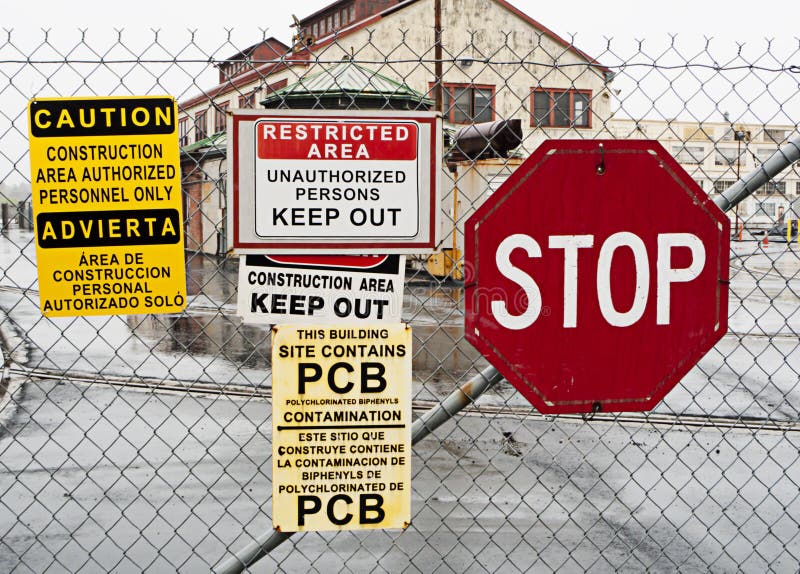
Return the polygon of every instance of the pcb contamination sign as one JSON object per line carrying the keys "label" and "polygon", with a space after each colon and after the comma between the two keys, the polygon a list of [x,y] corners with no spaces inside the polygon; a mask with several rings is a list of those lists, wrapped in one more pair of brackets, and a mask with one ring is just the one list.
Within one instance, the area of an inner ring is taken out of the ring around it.
{"label": "pcb contamination sign", "polygon": [[176,102],[170,97],[110,97],[106,98],[58,98],[30,100],[28,109],[32,190],[41,311],[46,316],[101,315],[178,312],[185,307],[186,299]]}
{"label": "pcb contamination sign", "polygon": [[403,324],[378,324],[371,326],[332,327],[284,325],[273,328],[272,374],[273,390],[273,521],[275,529],[283,532],[380,528],[404,528],[410,523],[411,437],[411,328]]}

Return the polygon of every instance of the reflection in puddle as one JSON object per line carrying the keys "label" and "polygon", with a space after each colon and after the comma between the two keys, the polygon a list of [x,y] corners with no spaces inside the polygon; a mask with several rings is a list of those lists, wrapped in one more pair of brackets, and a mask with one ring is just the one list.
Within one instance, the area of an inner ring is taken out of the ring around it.
{"label": "reflection in puddle", "polygon": [[[173,356],[206,357],[205,364],[216,363],[231,369],[253,369],[267,373],[270,369],[271,338],[269,326],[244,324],[233,313],[236,303],[238,276],[238,259],[220,260],[198,255],[188,255],[186,264],[188,296],[197,303],[191,304],[185,313],[177,315],[130,316],[126,320],[131,331],[155,352]],[[402,317],[413,328],[413,377],[434,395],[441,395],[486,366],[485,359],[464,339],[463,318],[463,288],[456,284],[439,284],[427,281],[411,281],[406,284]]]}
{"label": "reflection in puddle", "polygon": [[[239,318],[220,313],[216,314],[128,316],[127,321],[132,332],[145,341],[155,351],[170,354],[205,355],[222,358],[237,366],[256,369],[268,369],[270,365],[271,336],[268,327],[242,324]],[[477,362],[481,361],[477,368],[484,366],[480,354],[464,339],[462,326],[446,326],[422,325],[416,326],[412,325],[414,337],[413,354],[413,370],[415,379],[426,382],[450,384],[475,371]]]}
{"label": "reflection in puddle", "polygon": [[270,330],[265,326],[243,325],[238,317],[232,317],[221,313],[204,315],[163,315],[129,316],[128,323],[132,331],[139,337],[151,343],[149,347],[155,351],[172,354],[207,355],[220,358],[228,361],[237,367],[248,368],[267,368],[269,364],[270,342]]}
{"label": "reflection in puddle", "polygon": [[[240,318],[231,313],[231,307],[236,305],[237,260],[219,262],[211,258],[196,256],[187,258],[187,287],[189,296],[202,296],[221,311],[216,312],[189,308],[186,314],[131,316],[126,319],[132,332],[155,351],[173,355],[203,355],[228,362],[235,368],[247,368],[268,371],[270,367],[270,332],[268,326],[243,324]],[[480,354],[463,338],[463,287],[456,285],[440,285],[422,282],[407,285],[404,295],[403,319],[411,324],[414,336],[413,355],[414,378],[424,384],[449,390],[464,378],[468,378],[486,365]]]}

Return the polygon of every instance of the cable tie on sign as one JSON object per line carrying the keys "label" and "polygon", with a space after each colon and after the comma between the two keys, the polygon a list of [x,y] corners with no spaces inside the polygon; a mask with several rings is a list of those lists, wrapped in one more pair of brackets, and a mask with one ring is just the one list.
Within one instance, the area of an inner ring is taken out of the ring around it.
{"label": "cable tie on sign", "polygon": [[602,410],[602,406],[600,401],[593,401],[592,408],[591,412],[586,413],[582,413],[581,416],[584,421],[590,421],[594,419],[595,414]]}

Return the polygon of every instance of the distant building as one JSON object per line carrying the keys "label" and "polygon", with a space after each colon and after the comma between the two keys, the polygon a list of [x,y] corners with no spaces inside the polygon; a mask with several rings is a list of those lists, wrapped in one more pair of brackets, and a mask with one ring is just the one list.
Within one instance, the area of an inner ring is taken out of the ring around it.
{"label": "distant building", "polygon": [[[601,132],[611,113],[611,96],[608,85],[613,76],[606,67],[504,0],[441,0],[443,116],[446,123],[453,126],[520,117],[524,130],[524,149],[530,151],[549,137],[591,137]],[[380,73],[394,78],[434,99],[437,79],[434,75],[434,0],[379,1],[361,0],[340,0],[300,20],[296,47],[296,57],[328,61],[350,56],[360,62],[375,62]]]}
{"label": "distant building", "polygon": [[[180,103],[180,136],[186,153],[184,169],[187,222],[187,248],[217,253],[223,239],[214,240],[224,223],[224,189],[216,153],[224,148],[219,138],[209,139],[224,131],[228,109],[255,107],[259,101],[271,107],[295,107],[299,102],[286,89],[289,84],[319,76],[321,70],[348,58],[368,67],[372,72],[433,100],[437,83],[434,62],[434,0],[338,0],[299,21],[291,48],[271,37],[219,63],[219,85]],[[524,132],[520,153],[525,156],[545,139],[567,137],[592,138],[604,133],[611,111],[610,70],[504,0],[442,0],[442,89],[444,121],[451,130],[470,123],[521,118]],[[302,107],[314,107],[313,95]]]}
{"label": "distant building", "polygon": [[[285,61],[284,57],[291,48],[274,38],[269,38],[231,56],[217,66],[219,70],[219,84],[211,89],[205,90],[200,94],[179,103],[179,134],[181,146],[186,146],[203,140],[226,129],[226,110],[236,108],[255,108],[263,97],[273,91],[284,87],[298,76],[289,72],[296,64]],[[268,82],[264,80],[268,75],[272,79]]]}
{"label": "distant building", "polygon": [[[795,133],[796,126],[784,125],[744,124],[736,122],[703,122],[650,120],[613,119],[608,122],[609,131],[613,137],[621,139],[653,139],[659,141],[678,161],[701,187],[712,197],[726,190],[739,179],[756,169]],[[739,219],[746,227],[757,228],[769,227],[788,217],[796,218],[800,215],[793,208],[800,194],[800,167],[794,165],[760,188],[729,214],[732,220]]]}
{"label": "distant building", "polygon": [[[316,72],[271,93],[261,103],[264,108],[315,109],[360,109],[429,110],[433,101],[407,86],[348,60],[326,68],[319,67]],[[227,214],[225,187],[228,169],[227,154],[227,134],[224,130],[181,148],[186,249],[220,255],[226,253],[228,247]]]}

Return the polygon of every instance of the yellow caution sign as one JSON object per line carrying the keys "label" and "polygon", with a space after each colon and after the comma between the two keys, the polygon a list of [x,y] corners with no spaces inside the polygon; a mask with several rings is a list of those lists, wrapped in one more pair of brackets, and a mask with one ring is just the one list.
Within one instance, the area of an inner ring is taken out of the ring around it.
{"label": "yellow caution sign", "polygon": [[185,308],[186,294],[176,102],[169,96],[73,98],[33,99],[28,107],[32,193],[41,311],[46,317],[178,312]]}
{"label": "yellow caution sign", "polygon": [[405,528],[411,521],[411,328],[402,324],[377,324],[373,327],[356,326],[334,327],[283,325],[273,328],[272,369],[273,393],[273,526],[282,532],[382,528]]}

